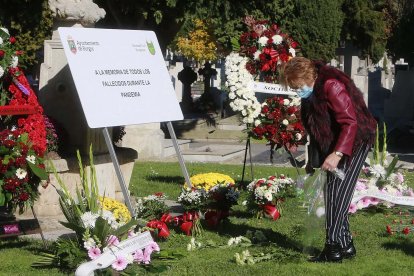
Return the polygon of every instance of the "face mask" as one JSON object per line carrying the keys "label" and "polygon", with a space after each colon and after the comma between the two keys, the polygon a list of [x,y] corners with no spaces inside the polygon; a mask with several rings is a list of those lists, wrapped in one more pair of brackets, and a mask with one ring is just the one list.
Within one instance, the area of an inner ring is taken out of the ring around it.
{"label": "face mask", "polygon": [[309,87],[306,85],[305,84],[302,88],[301,87],[297,93],[299,97],[305,99],[309,98],[313,91],[313,88]]}

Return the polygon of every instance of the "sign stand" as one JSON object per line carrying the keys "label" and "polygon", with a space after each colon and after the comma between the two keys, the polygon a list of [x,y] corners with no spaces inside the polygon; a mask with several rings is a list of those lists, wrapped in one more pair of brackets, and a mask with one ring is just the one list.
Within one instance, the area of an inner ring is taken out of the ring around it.
{"label": "sign stand", "polygon": [[192,184],[186,167],[185,164],[181,151],[178,144],[175,132],[172,125],[171,121],[168,121],[167,123],[167,127],[174,146],[180,165],[182,172],[186,181],[187,185],[190,189],[192,188]]}
{"label": "sign stand", "polygon": [[[110,137],[108,129],[105,126],[103,129],[103,133],[105,140],[107,146],[111,157],[112,162],[114,166],[119,183],[122,191],[126,206],[132,215],[135,215],[134,209],[131,202],[127,186],[120,167],[119,162],[114,149],[112,141]],[[168,130],[180,164],[181,169],[188,187],[192,188],[191,181],[180,149],[177,140],[175,132],[172,125],[171,121],[168,121],[167,124]],[[251,164],[252,176],[253,174],[252,162]],[[250,163],[251,161],[251,151],[250,153]],[[243,170],[243,177],[244,175],[244,168]]]}
{"label": "sign stand", "polygon": [[121,171],[118,159],[115,152],[112,141],[109,134],[108,130],[105,126],[103,129],[103,133],[105,140],[107,146],[109,151],[112,162],[114,166],[115,170],[123,195],[125,202],[126,205],[131,214],[131,215],[135,215],[134,209],[132,206],[125,180]]}

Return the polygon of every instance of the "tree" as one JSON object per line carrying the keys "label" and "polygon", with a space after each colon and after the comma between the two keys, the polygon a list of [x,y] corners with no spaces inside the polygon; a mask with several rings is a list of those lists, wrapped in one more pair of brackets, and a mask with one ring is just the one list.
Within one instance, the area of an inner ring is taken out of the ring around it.
{"label": "tree", "polygon": [[342,0],[321,0],[317,1],[309,0],[296,0],[295,2],[294,17],[292,21],[287,23],[287,27],[292,37],[298,41],[301,47],[302,52],[304,56],[312,59],[329,60],[335,56],[335,51],[338,46],[343,19],[343,14],[340,8]]}
{"label": "tree", "polygon": [[208,25],[205,21],[198,19],[194,19],[194,29],[188,33],[188,36],[181,36],[177,38],[177,45],[178,49],[183,55],[185,57],[189,59],[194,59],[199,62],[204,61],[212,60],[216,60],[217,58],[216,50],[217,48],[215,40],[209,31]]}
{"label": "tree", "polygon": [[370,57],[374,63],[377,63],[383,56],[386,49],[387,37],[387,23],[384,10],[385,8],[385,1],[369,0],[345,0],[342,6],[345,15],[343,28],[342,29],[342,38],[351,41],[353,45],[360,49],[362,53],[362,57]]}
{"label": "tree", "polygon": [[39,62],[37,55],[38,51],[43,47],[44,40],[50,37],[52,33],[52,26],[53,22],[51,12],[48,5],[48,0],[14,0],[12,4],[10,0],[0,0],[0,24],[9,29],[11,35],[16,36],[16,47],[22,50],[24,54],[19,58],[22,67],[30,67]]}
{"label": "tree", "polygon": [[394,61],[400,58],[405,58],[411,66],[414,64],[414,49],[412,45],[414,44],[413,30],[414,28],[414,1],[410,0],[387,0],[386,9],[386,16],[389,23],[389,37],[387,45],[388,50],[389,54],[393,57]]}

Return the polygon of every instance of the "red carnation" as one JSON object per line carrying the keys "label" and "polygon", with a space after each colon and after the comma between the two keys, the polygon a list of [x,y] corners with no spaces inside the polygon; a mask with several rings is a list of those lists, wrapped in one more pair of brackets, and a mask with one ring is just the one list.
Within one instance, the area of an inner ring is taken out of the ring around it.
{"label": "red carnation", "polygon": [[266,105],[262,107],[262,113],[268,113],[269,111],[269,107]]}
{"label": "red carnation", "polygon": [[9,40],[10,43],[13,44],[16,42],[16,38],[14,37],[10,37]]}
{"label": "red carnation", "polygon": [[3,58],[5,54],[5,51],[4,50],[0,50],[0,58]]}

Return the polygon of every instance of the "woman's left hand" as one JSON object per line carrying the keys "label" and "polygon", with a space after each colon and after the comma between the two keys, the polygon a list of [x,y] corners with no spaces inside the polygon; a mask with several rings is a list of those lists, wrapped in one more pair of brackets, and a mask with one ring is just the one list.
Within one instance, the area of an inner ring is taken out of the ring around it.
{"label": "woman's left hand", "polygon": [[324,170],[328,171],[332,171],[337,168],[338,164],[341,159],[342,158],[334,153],[332,153],[328,155],[321,167]]}

